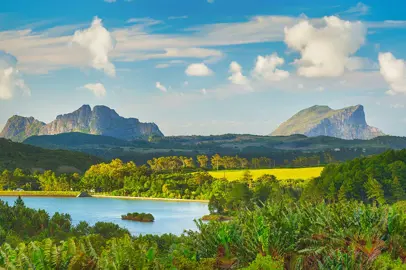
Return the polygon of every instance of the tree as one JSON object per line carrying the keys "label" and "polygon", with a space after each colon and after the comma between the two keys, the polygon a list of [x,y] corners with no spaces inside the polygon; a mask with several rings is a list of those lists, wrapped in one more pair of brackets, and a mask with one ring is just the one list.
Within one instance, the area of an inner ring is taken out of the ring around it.
{"label": "tree", "polygon": [[385,201],[384,192],[382,188],[382,185],[375,179],[371,177],[369,177],[367,182],[364,185],[368,199],[378,202],[381,206],[382,205],[387,201]]}
{"label": "tree", "polygon": [[214,195],[210,198],[208,206],[210,213],[215,214],[215,213],[220,214],[224,214],[225,211],[224,206],[226,202],[223,196],[219,195]]}
{"label": "tree", "polygon": [[218,170],[220,165],[222,165],[222,159],[220,155],[218,154],[216,154],[212,156],[211,161],[211,167],[216,169],[217,170]]}
{"label": "tree", "polygon": [[404,190],[401,185],[398,177],[395,177],[391,185],[392,194],[395,200],[397,201],[404,200],[406,195]]}
{"label": "tree", "polygon": [[207,155],[198,155],[197,158],[198,164],[199,162],[199,167],[204,169],[207,168],[209,159],[208,159]]}

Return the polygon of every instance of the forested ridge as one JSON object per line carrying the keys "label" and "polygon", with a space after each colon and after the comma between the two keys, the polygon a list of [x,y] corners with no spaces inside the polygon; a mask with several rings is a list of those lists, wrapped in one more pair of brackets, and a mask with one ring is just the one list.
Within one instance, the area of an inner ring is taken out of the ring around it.
{"label": "forested ridge", "polygon": [[406,181],[406,149],[398,151],[390,150],[382,154],[363,158],[359,158],[341,163],[337,164],[331,164],[325,167],[320,177],[310,182],[308,187],[309,193],[308,198],[324,198],[332,202],[355,199],[366,202],[371,202],[375,201],[381,204],[386,202],[391,203],[405,199]]}

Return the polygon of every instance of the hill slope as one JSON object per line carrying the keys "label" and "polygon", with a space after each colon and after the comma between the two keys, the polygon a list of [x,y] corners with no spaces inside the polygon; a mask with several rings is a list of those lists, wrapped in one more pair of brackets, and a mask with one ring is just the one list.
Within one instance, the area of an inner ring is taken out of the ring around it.
{"label": "hill slope", "polygon": [[0,138],[0,171],[7,169],[12,170],[16,168],[36,170],[48,170],[50,169],[61,173],[66,172],[82,172],[89,168],[92,165],[102,162],[103,160],[94,156],[77,152],[62,150],[50,150],[24,144],[13,142],[9,140]]}
{"label": "hill slope", "polygon": [[100,157],[107,160],[117,158],[127,161],[132,160],[141,165],[153,157],[173,155],[192,156],[199,154],[211,155],[217,153],[221,155],[237,155],[249,158],[263,156],[269,157],[281,164],[287,159],[291,160],[300,155],[313,155],[318,152],[332,151],[338,160],[344,160],[364,155],[380,153],[388,149],[401,149],[406,148],[406,137],[383,136],[368,140],[347,140],[331,137],[322,136],[316,137],[307,137],[303,135],[281,136],[260,136],[244,134],[229,134],[213,136],[172,136],[159,138],[149,141],[142,140],[126,141],[104,136],[78,133],[66,133],[52,136],[34,136],[27,139],[24,143],[50,149],[64,149],[83,152]]}
{"label": "hill slope", "polygon": [[30,136],[39,135],[52,135],[73,132],[79,132],[83,133],[108,136],[125,140],[132,140],[140,138],[147,138],[150,136],[164,136],[155,123],[143,123],[135,118],[125,118],[118,115],[116,111],[104,106],[94,106],[93,111],[89,105],[84,105],[77,110],[71,113],[57,116],[57,119],[48,124],[43,123],[31,117],[29,118],[18,116],[14,116],[9,119],[0,136],[14,141],[21,142]]}
{"label": "hill slope", "polygon": [[286,136],[294,134],[303,134],[310,137],[323,136],[328,136],[346,139],[362,139],[364,140],[373,138],[384,135],[379,129],[370,126],[366,124],[364,109],[362,105],[353,106],[337,110],[333,110],[327,106],[319,106],[317,105],[303,110],[299,112],[278,127],[271,135],[274,136]]}

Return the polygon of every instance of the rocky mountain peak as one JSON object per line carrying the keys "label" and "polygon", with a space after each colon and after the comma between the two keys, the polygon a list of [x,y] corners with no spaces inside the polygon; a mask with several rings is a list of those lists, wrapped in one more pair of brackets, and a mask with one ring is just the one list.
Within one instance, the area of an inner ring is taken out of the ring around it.
{"label": "rocky mountain peak", "polygon": [[361,105],[352,106],[337,110],[334,110],[327,106],[316,105],[301,111],[279,126],[271,135],[276,136],[285,136],[295,134],[303,134],[310,137],[321,136],[327,136],[336,137],[344,139],[370,139],[379,136],[384,135],[379,129],[369,126],[366,121],[365,116],[364,107]]}
{"label": "rocky mountain peak", "polygon": [[52,135],[73,132],[78,132],[97,135],[104,135],[126,140],[130,140],[142,138],[146,138],[152,135],[163,136],[157,125],[153,123],[141,123],[137,118],[126,118],[122,117],[114,110],[106,106],[96,106],[92,109],[89,105],[83,105],[78,109],[70,113],[58,115],[55,120],[48,124],[40,122],[32,117],[28,118],[18,116],[14,116],[9,119],[0,136],[17,141],[22,141],[27,138],[34,135]]}

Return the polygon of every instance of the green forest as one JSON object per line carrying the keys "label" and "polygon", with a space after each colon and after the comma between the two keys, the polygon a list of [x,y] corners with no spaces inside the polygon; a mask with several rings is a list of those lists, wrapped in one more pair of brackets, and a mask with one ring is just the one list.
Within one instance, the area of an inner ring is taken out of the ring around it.
{"label": "green forest", "polygon": [[[201,156],[195,159],[179,157],[168,157],[153,159],[147,166],[119,160],[93,165],[83,174],[60,174],[50,171],[31,174],[19,169],[12,171],[4,170],[0,178],[3,189],[22,187],[27,189],[49,191],[92,190],[115,195],[209,200],[209,209],[212,215],[228,217],[226,222],[196,220],[198,231],[186,231],[182,236],[168,235],[131,236],[128,231],[110,223],[96,223],[93,227],[84,222],[74,226],[69,215],[57,213],[51,217],[46,212],[25,208],[23,200],[18,199],[13,206],[0,204],[0,266],[9,269],[406,269],[406,206],[405,202],[406,178],[406,150],[390,150],[381,154],[327,165],[320,176],[311,180],[279,180],[270,174],[254,179],[248,170],[238,181],[212,178],[204,167],[216,168],[217,163],[244,164],[244,160],[231,157],[212,158]],[[248,161],[248,166],[264,166],[269,160]]]}

